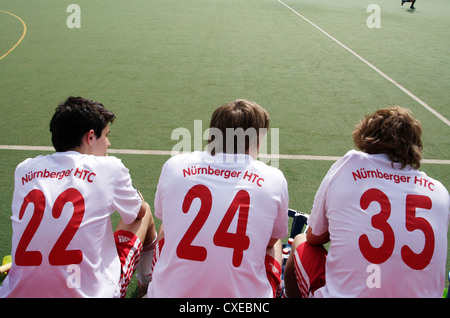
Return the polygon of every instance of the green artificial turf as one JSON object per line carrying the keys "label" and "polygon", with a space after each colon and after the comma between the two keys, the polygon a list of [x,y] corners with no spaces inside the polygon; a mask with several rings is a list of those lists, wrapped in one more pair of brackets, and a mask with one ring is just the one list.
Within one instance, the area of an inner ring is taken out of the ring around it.
{"label": "green artificial turf", "polygon": [[[283,2],[312,23],[307,21],[276,0],[194,0],[76,1],[81,10],[81,28],[67,28],[69,1],[43,0],[33,2],[22,0],[3,0],[0,9],[14,14],[25,22],[27,31],[21,43],[0,61],[0,145],[51,146],[48,124],[56,105],[70,95],[87,97],[101,102],[117,114],[110,136],[113,149],[158,150],[170,151],[180,140],[172,137],[173,130],[183,127],[191,133],[190,144],[194,150],[194,121],[201,121],[201,133],[207,128],[212,111],[223,103],[239,98],[254,100],[270,112],[272,129],[278,129],[279,137],[268,140],[269,150],[276,149],[284,155],[340,156],[353,147],[351,133],[354,125],[367,113],[394,104],[410,108],[423,123],[424,158],[450,161],[450,127],[418,102],[322,32],[318,28],[355,52],[446,118],[450,120],[450,1],[432,0],[417,2],[415,12],[395,1],[379,0],[381,28],[369,28],[366,22],[371,13],[366,10],[373,0],[287,0]],[[309,213],[316,190],[333,161],[315,160],[279,159],[279,167],[288,179],[291,208]],[[23,159],[47,152],[0,149],[0,256],[10,253],[11,231],[9,219],[15,166]],[[160,170],[168,155],[117,154],[130,170],[135,185],[152,205]],[[0,56],[12,48],[24,32],[22,23],[15,17],[0,11]],[[423,164],[423,170],[450,188],[450,164]]]}

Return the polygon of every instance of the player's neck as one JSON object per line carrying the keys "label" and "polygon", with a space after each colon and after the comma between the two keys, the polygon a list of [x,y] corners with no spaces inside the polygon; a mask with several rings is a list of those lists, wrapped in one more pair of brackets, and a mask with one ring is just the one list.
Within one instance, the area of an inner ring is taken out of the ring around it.
{"label": "player's neck", "polygon": [[81,145],[70,149],[68,150],[73,151],[80,153],[81,154],[91,154],[89,146],[82,143]]}

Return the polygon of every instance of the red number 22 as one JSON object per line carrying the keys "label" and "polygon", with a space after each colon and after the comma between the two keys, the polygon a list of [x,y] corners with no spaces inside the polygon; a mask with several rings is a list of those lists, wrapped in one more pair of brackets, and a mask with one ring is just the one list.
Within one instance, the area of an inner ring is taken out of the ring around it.
{"label": "red number 22", "polygon": [[[73,207],[73,214],[69,222],[49,253],[49,263],[56,266],[61,265],[77,264],[81,263],[83,256],[82,251],[78,250],[65,250],[77,231],[80,225],[84,215],[85,207],[84,199],[81,193],[77,190],[73,188],[69,188],[60,194],[53,205],[52,211],[52,215],[55,219],[59,218],[66,203],[72,203]],[[33,214],[18,244],[15,255],[15,264],[21,266],[39,266],[42,262],[42,253],[38,251],[27,251],[27,248],[38,229],[44,215],[45,207],[45,198],[44,193],[40,190],[36,189],[29,192],[23,202],[19,214],[19,220],[23,219],[26,208],[31,202],[34,206]]]}

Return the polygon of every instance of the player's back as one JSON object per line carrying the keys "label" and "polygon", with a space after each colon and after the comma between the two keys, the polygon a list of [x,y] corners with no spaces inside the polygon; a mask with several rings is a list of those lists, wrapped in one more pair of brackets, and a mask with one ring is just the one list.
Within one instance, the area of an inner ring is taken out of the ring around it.
{"label": "player's back", "polygon": [[287,187],[285,178],[279,170],[268,166],[247,156],[218,154],[211,156],[206,153],[197,152],[191,155],[182,155],[171,158],[163,168],[155,200],[155,215],[162,220],[165,239],[164,246],[153,273],[153,280],[149,287],[149,296],[164,297],[272,297],[272,290],[266,276],[264,262],[267,245],[271,237],[284,237],[287,233]]}
{"label": "player's back", "polygon": [[120,269],[109,217],[116,207],[113,199],[114,187],[121,175],[121,169],[126,169],[115,157],[98,157],[80,154],[76,152],[65,152],[26,160],[17,167],[15,175],[15,187],[12,205],[12,222],[13,230],[12,247],[13,265],[9,274],[0,294],[6,293],[11,297],[111,297],[115,296],[120,273]]}
{"label": "player's back", "polygon": [[335,166],[335,172],[330,181],[327,196],[327,214],[331,243],[327,259],[326,278],[326,288],[319,291],[325,296],[350,297],[441,297],[444,286],[444,274],[447,251],[447,237],[449,217],[449,194],[441,183],[431,178],[424,173],[409,167],[401,169],[384,155],[369,155],[361,152],[351,151]]}

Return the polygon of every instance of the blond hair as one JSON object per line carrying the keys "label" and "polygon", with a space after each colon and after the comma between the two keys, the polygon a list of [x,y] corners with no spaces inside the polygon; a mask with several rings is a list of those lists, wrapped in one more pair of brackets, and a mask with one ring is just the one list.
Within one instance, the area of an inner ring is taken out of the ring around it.
{"label": "blond hair", "polygon": [[[265,133],[269,127],[270,119],[266,110],[254,102],[243,99],[238,99],[225,104],[215,110],[212,115],[210,123],[210,128],[220,130],[222,136],[221,151],[228,153],[248,153],[253,142],[259,148],[259,140],[261,132]],[[234,133],[238,128],[246,132],[243,140],[235,140],[239,138],[234,134],[229,134],[230,130]],[[208,142],[209,150],[213,156],[216,152],[216,148],[212,148],[211,145],[214,135],[210,131],[210,136]],[[244,145],[243,149],[237,146],[243,143]]]}

